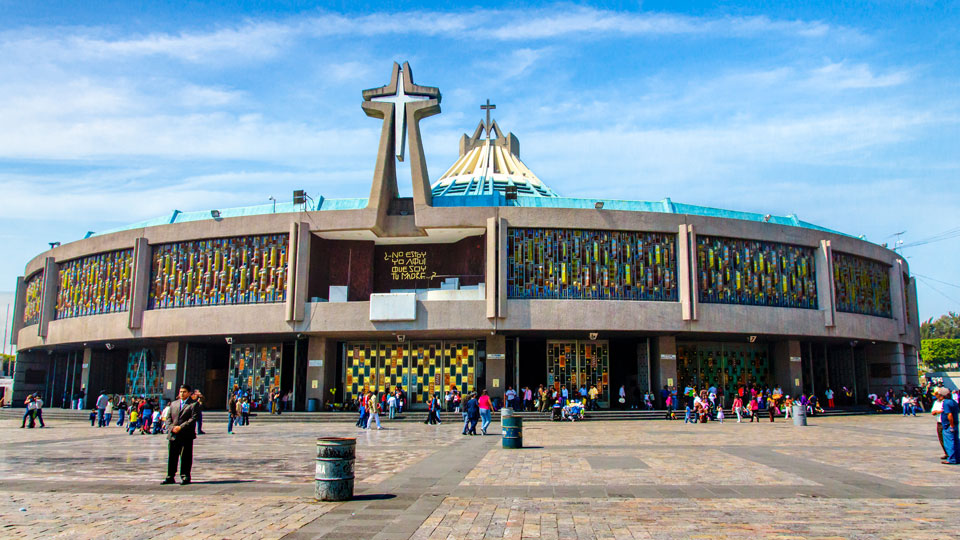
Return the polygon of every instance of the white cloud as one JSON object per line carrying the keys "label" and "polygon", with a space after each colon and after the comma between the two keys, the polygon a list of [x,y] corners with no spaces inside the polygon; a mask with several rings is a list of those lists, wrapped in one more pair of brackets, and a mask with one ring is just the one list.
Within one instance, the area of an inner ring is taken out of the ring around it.
{"label": "white cloud", "polygon": [[901,85],[910,79],[906,71],[896,71],[881,75],[875,74],[869,65],[861,63],[857,64],[852,64],[845,62],[830,63],[813,71],[809,82],[816,86],[835,89],[855,89],[878,88]]}

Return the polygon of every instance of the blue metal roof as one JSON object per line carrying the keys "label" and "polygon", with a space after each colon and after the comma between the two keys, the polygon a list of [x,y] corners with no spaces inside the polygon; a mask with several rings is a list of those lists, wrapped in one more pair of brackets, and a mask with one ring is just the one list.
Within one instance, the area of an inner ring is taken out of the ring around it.
{"label": "blue metal roof", "polygon": [[[609,199],[553,197],[534,195],[519,195],[516,200],[507,200],[502,192],[496,191],[491,193],[468,196],[446,196],[434,197],[432,203],[434,207],[509,207],[594,209],[597,202],[603,202],[603,210],[614,210],[693,215],[761,222],[766,218],[763,214],[721,209],[672,202],[669,198],[658,201],[636,201]],[[305,205],[295,205],[288,203],[269,204],[244,207],[219,209],[221,218],[261,215],[275,213],[294,213],[304,211],[354,210],[366,208],[367,198],[331,199],[319,197],[316,202]],[[210,210],[186,212],[174,210],[172,214],[96,233],[88,233],[87,237],[103,235],[123,231],[161,225],[214,219]],[[794,215],[782,216],[771,216],[768,223],[800,227],[849,236],[843,233],[800,220]]]}

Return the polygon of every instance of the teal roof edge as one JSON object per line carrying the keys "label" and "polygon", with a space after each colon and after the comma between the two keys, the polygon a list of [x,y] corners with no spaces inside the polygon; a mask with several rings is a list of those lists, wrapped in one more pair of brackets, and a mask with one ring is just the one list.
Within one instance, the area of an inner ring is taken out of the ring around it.
{"label": "teal roof edge", "polygon": [[[519,195],[517,199],[508,201],[501,192],[465,197],[440,196],[432,198],[433,207],[493,207],[502,206],[539,208],[595,209],[598,202],[603,202],[603,210],[615,210],[660,213],[682,214],[760,222],[764,222],[765,214],[721,209],[673,202],[668,198],[658,201],[638,201],[607,199],[533,196]],[[367,198],[329,199],[319,197],[315,203],[308,203],[307,208],[290,202],[243,207],[220,209],[219,218],[239,217],[278,213],[296,213],[304,210],[313,211],[353,210],[365,208],[368,202]],[[174,210],[171,215],[156,218],[94,233],[88,233],[87,237],[161,225],[214,219],[211,210],[186,212]],[[813,229],[845,236],[850,235],[800,220],[794,215],[782,216],[770,216],[768,223]]]}

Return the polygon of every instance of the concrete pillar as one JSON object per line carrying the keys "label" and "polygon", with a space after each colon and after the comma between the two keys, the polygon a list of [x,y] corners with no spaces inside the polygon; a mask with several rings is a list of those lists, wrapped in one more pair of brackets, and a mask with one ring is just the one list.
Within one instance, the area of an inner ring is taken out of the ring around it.
{"label": "concrete pillar", "polygon": [[674,387],[678,384],[677,377],[677,353],[676,338],[673,336],[659,336],[651,339],[651,344],[654,351],[652,360],[656,367],[655,372],[655,388],[660,389],[665,385]]}
{"label": "concrete pillar", "polygon": [[303,222],[297,223],[297,246],[296,257],[287,264],[295,264],[296,269],[294,278],[293,321],[303,321],[305,316],[305,307],[307,299],[312,235],[310,231],[310,227],[309,223]]}
{"label": "concrete pillar", "polygon": [[907,375],[905,349],[903,343],[872,343],[865,346],[867,369],[868,392],[881,394],[890,388],[898,391],[903,388],[907,380]]}
{"label": "concrete pillar", "polygon": [[819,309],[823,314],[825,327],[833,327],[835,323],[834,288],[832,254],[831,242],[828,240],[821,240],[820,245],[815,254],[815,273],[818,297],[818,305]]}
{"label": "concrete pillar", "polygon": [[[80,384],[80,389],[84,394],[83,403],[81,408],[86,409],[92,397],[94,400],[97,396],[91,396],[89,385],[91,368],[93,356],[93,350],[90,348],[84,348],[81,367]],[[98,392],[100,390],[93,390],[94,392]]]}
{"label": "concrete pillar", "polygon": [[693,225],[679,225],[677,258],[679,297],[681,303],[683,320],[690,321],[697,319],[697,305],[698,301],[697,278],[696,236]]}
{"label": "concrete pillar", "polygon": [[13,345],[17,345],[19,331],[23,328],[23,315],[25,307],[25,299],[26,291],[25,280],[23,276],[17,276],[16,289],[13,311],[11,333],[9,344]]}
{"label": "concrete pillar", "polygon": [[503,399],[505,389],[506,373],[506,337],[502,335],[492,335],[487,338],[486,346],[485,386],[491,398],[496,397]]}
{"label": "concrete pillar", "polygon": [[38,326],[38,336],[46,338],[49,322],[55,319],[56,302],[59,285],[59,281],[58,266],[53,257],[47,257],[44,264],[40,319]]}
{"label": "concrete pillar", "polygon": [[[308,336],[306,371],[305,400],[318,399],[321,406],[325,403],[342,402],[343,394],[339,378],[336,372],[337,354],[337,344],[336,340],[324,337]],[[330,389],[336,389],[336,394],[331,393]]]}
{"label": "concrete pillar", "polygon": [[780,387],[786,395],[797,396],[802,393],[803,385],[803,377],[801,347],[800,342],[795,340],[776,342],[774,353],[774,367],[776,384]]}
{"label": "concrete pillar", "polygon": [[169,400],[173,400],[177,398],[179,386],[183,379],[183,375],[185,352],[185,343],[179,342],[170,342],[166,344],[166,349],[164,363],[164,375],[163,398]]}
{"label": "concrete pillar", "polygon": [[141,237],[136,239],[134,247],[132,279],[130,305],[128,324],[129,329],[138,329],[142,327],[142,316],[148,305],[151,267],[151,249],[146,238]]}
{"label": "concrete pillar", "polygon": [[497,284],[498,268],[497,245],[498,241],[497,226],[497,218],[489,217],[486,225],[485,280],[486,314],[487,319],[494,319],[497,315],[497,295],[498,289]]}

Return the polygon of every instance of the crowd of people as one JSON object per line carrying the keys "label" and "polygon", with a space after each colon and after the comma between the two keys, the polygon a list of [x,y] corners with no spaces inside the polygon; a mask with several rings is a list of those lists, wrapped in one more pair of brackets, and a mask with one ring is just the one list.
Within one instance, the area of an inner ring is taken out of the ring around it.
{"label": "crowd of people", "polygon": [[[130,396],[120,395],[110,394],[105,391],[101,391],[90,410],[89,419],[91,426],[100,428],[113,426],[124,427],[128,434],[155,435],[168,433],[170,424],[170,405],[157,396]],[[191,393],[191,399],[196,403],[197,417],[197,434],[206,434],[202,429],[202,410],[204,398],[203,393],[194,389]],[[117,416],[116,424],[113,424],[113,415]]]}

